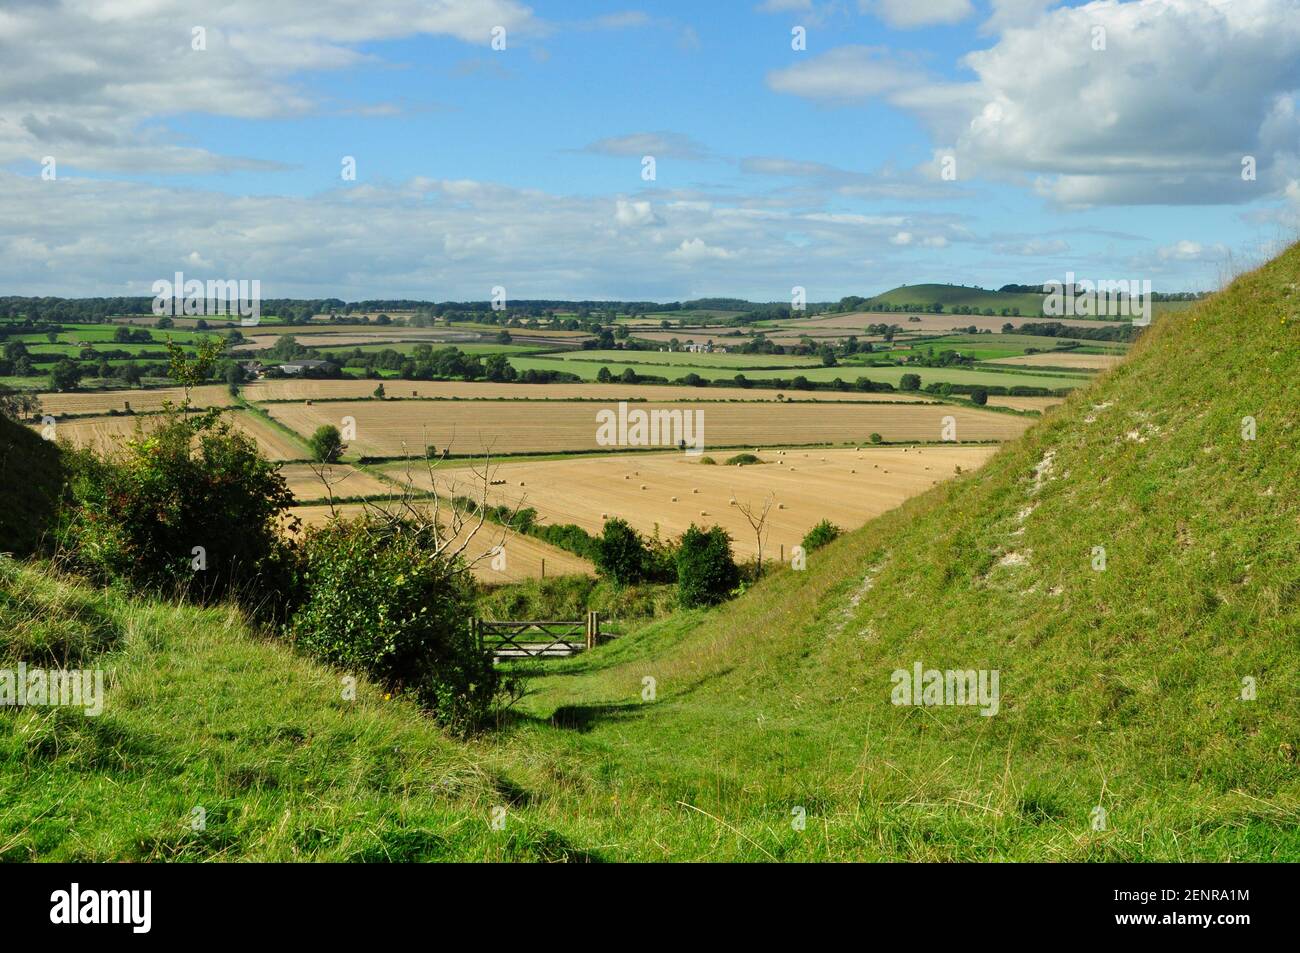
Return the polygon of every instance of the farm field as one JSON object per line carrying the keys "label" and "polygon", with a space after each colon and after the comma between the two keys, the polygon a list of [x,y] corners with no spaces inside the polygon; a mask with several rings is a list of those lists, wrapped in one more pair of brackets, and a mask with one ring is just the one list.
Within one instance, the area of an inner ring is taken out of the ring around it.
{"label": "farm field", "polygon": [[1007,322],[1018,328],[1027,323],[1042,323],[1050,321],[1074,327],[1128,326],[1128,321],[1111,321],[1076,318],[1045,318],[1041,316],[996,316],[941,314],[911,314],[896,312],[857,312],[820,317],[774,322],[768,327],[785,330],[822,330],[831,329],[847,331],[864,328],[871,324],[894,324],[906,331],[919,331],[929,333],[973,327],[998,333]]}
{"label": "farm field", "polygon": [[330,487],[329,492],[317,472],[318,465],[302,463],[283,464],[280,471],[290,490],[298,501],[303,502],[328,499],[331,491],[334,498],[384,495],[398,491],[395,487],[369,472],[344,464],[320,468]]}
{"label": "farm field", "polygon": [[595,363],[599,366],[610,362],[658,365],[673,368],[684,366],[741,371],[754,367],[821,367],[821,360],[815,356],[772,354],[699,353],[640,350],[577,350],[554,355],[551,359],[568,362]]}
{"label": "farm field", "polygon": [[[184,398],[184,389],[179,387],[150,389],[128,389],[96,391],[48,392],[38,394],[43,413],[55,415],[94,413],[104,414],[111,409],[121,411],[129,404],[131,409],[138,412],[161,410],[166,401],[179,406]],[[200,408],[232,406],[235,402],[225,385],[204,385],[191,390],[191,406]]]}
{"label": "farm field", "polygon": [[1064,402],[1064,398],[1054,397],[1034,397],[990,395],[986,403],[991,406],[1005,407],[1018,410],[1030,410],[1040,412]]}
{"label": "farm field", "polygon": [[[359,401],[306,405],[274,404],[265,407],[271,416],[305,438],[324,424],[341,427],[345,416],[355,420],[356,436],[347,440],[350,454],[385,457],[420,456],[429,445],[460,455],[530,453],[602,450],[596,442],[598,410],[617,407],[589,402],[400,402]],[[1030,418],[947,405],[825,403],[821,404],[727,403],[686,405],[646,402],[635,407],[646,411],[691,407],[703,414],[706,447],[773,445],[796,443],[866,443],[871,432],[879,432],[887,442],[939,441],[946,416],[955,418],[959,439],[966,442],[1007,440],[1022,433],[1031,422]]]}
{"label": "farm field", "polygon": [[[546,577],[573,574],[594,575],[595,567],[585,559],[530,537],[506,532],[503,527],[485,521],[482,528],[474,535],[465,551],[466,559],[474,562],[473,573],[479,581],[489,584],[501,584],[541,577],[544,560]],[[294,507],[290,513],[301,520],[304,527],[323,525],[331,519],[331,508],[326,505]],[[341,504],[333,510],[344,519],[356,518],[365,512],[367,504]],[[504,543],[505,569],[499,570],[492,568],[490,556],[492,549]]]}
{"label": "farm field", "polygon": [[677,365],[670,367],[628,362],[620,363],[591,363],[547,357],[512,357],[509,362],[519,370],[557,370],[580,375],[592,381],[601,367],[607,367],[616,377],[629,367],[636,373],[654,376],[676,378],[693,372],[708,380],[727,380],[740,373],[750,380],[782,379],[787,381],[799,375],[816,382],[829,382],[838,378],[850,383],[861,377],[898,386],[903,374],[915,373],[920,375],[923,386],[933,382],[987,386],[1031,386],[1055,389],[1078,387],[1087,382],[1087,377],[1035,372],[1017,373],[1013,371],[979,370],[959,368],[911,368],[903,366],[869,366],[861,364],[842,363],[833,367],[818,366],[780,370],[751,370],[744,368],[719,369],[698,365]]}
{"label": "farm field", "polygon": [[[543,401],[588,400],[642,400],[775,402],[779,392],[773,389],[752,389],[732,387],[697,387],[678,385],[572,383],[543,385],[510,383],[390,380],[385,382],[386,395],[391,399],[416,397],[472,400],[503,399]],[[242,393],[250,401],[309,400],[371,397],[377,382],[362,380],[277,380],[252,383],[244,386]],[[869,393],[819,392],[793,393],[783,395],[799,401],[861,401],[911,403],[934,401],[931,396],[896,392]]]}
{"label": "farm field", "polygon": [[[146,433],[163,418],[156,416],[82,417],[57,424],[57,439],[66,440],[76,447],[91,447],[100,453],[112,453],[123,441],[136,433],[137,424]],[[262,453],[272,460],[302,459],[308,454],[290,438],[257,416],[246,411],[233,411],[223,416],[238,428],[255,439]],[[40,424],[32,424],[31,429],[40,432]]]}
{"label": "farm field", "polygon": [[1086,370],[1107,370],[1122,361],[1122,356],[1105,354],[1085,354],[1073,352],[1052,352],[996,359],[998,364],[1032,367],[1047,367]]}
{"label": "farm field", "polygon": [[349,355],[355,350],[363,353],[376,353],[386,350],[392,350],[402,354],[411,354],[421,343],[430,345],[436,349],[442,347],[455,347],[464,353],[476,355],[507,354],[527,354],[546,350],[546,346],[521,344],[496,344],[488,342],[472,342],[450,341],[441,342],[415,341],[403,338],[381,343],[370,343],[352,346],[344,346],[336,343],[320,344],[314,340],[307,343],[313,350],[325,353],[332,351]]}
{"label": "farm field", "polygon": [[[741,467],[703,464],[681,453],[633,455],[553,461],[508,462],[493,466],[492,478],[507,481],[491,491],[494,503],[532,507],[550,524],[575,523],[595,535],[601,531],[605,516],[624,518],[645,535],[677,536],[691,525],[721,525],[732,536],[736,553],[752,559],[758,549],[752,528],[730,498],[759,507],[770,492],[774,498],[764,556],[776,558],[784,545],[787,558],[809,529],[824,518],[848,531],[957,472],[977,469],[997,451],[996,446],[763,451],[764,464]],[[447,466],[435,471],[440,490],[456,482],[467,486],[473,474],[466,468]],[[420,489],[430,489],[427,471],[416,469],[412,481]],[[405,479],[405,467],[396,464],[385,469],[394,479]]]}

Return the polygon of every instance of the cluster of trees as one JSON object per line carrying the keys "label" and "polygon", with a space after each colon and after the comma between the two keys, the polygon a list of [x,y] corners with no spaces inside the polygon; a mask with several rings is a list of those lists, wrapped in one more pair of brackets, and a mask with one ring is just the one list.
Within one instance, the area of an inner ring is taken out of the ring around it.
{"label": "cluster of trees", "polygon": [[1136,340],[1143,331],[1143,327],[1127,324],[1095,327],[1078,325],[1066,325],[1059,322],[1037,322],[1022,324],[1018,329],[1009,324],[1004,325],[1002,329],[1005,334],[1011,331],[1021,334],[1050,337],[1064,337],[1106,341],[1129,342]]}

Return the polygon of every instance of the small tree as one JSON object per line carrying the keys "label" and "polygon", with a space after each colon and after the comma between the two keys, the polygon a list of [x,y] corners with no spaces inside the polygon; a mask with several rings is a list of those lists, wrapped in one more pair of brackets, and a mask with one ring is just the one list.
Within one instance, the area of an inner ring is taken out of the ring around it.
{"label": "small tree", "polygon": [[972,403],[982,406],[987,404],[988,396],[987,390],[983,388],[975,388],[970,395],[970,399]]}
{"label": "small tree", "polygon": [[774,493],[769,495],[760,507],[756,507],[752,504],[747,502],[737,502],[737,507],[750,525],[756,535],[757,549],[756,563],[757,567],[757,576],[761,577],[763,570],[763,551],[768,532],[767,522],[769,513],[775,501]]}
{"label": "small tree", "polygon": [[74,361],[64,358],[57,362],[52,369],[50,375],[50,389],[56,391],[69,391],[74,390],[78,387],[83,374],[81,367]]}
{"label": "small tree", "polygon": [[739,570],[732,555],[730,538],[724,530],[716,525],[708,530],[703,530],[692,524],[682,536],[677,553],[678,598],[681,605],[687,608],[717,604],[725,599],[739,584]]}
{"label": "small tree", "polygon": [[384,383],[378,384],[373,393],[373,396],[378,399],[385,399],[386,393]]}
{"label": "small tree", "polygon": [[906,373],[901,376],[900,381],[900,388],[905,391],[916,391],[920,389],[921,383],[921,379],[919,375],[912,373]]}
{"label": "small tree", "polygon": [[872,444],[878,445],[883,442],[883,438],[881,434],[877,432],[870,433],[869,439]]}
{"label": "small tree", "polygon": [[342,441],[341,433],[337,427],[327,424],[319,427],[312,435],[309,441],[309,446],[313,454],[313,459],[318,462],[330,464],[338,462],[347,447]]}

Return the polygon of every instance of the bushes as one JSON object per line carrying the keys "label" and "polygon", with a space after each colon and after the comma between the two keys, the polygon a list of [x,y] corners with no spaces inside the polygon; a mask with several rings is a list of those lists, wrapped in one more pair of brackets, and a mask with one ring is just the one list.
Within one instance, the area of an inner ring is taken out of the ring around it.
{"label": "bushes", "polygon": [[824,518],[803,537],[802,546],[806,552],[811,552],[824,546],[831,542],[841,534],[842,530]]}
{"label": "bushes", "polygon": [[[147,434],[139,427],[118,458],[102,460],[85,451],[69,454],[71,506],[66,508],[58,535],[64,560],[100,581],[125,583],[136,589],[168,592],[187,591],[201,601],[234,595],[278,594],[282,604],[288,585],[290,556],[278,524],[294,500],[276,466],[260,456],[255,442],[212,412],[188,419],[173,415]],[[268,612],[277,606],[266,601],[254,609]]]}
{"label": "bushes", "polygon": [[679,603],[687,608],[717,604],[725,599],[739,583],[739,570],[732,556],[730,538],[721,527],[715,526],[706,531],[692,524],[681,538],[676,557]]}
{"label": "bushes", "polygon": [[615,518],[605,522],[595,562],[599,572],[619,585],[629,585],[641,582],[648,578],[651,567],[650,552],[642,538],[625,519]]}
{"label": "bushes", "polygon": [[303,544],[302,606],[293,616],[287,629],[300,649],[322,661],[369,676],[395,692],[410,693],[444,725],[463,732],[482,724],[509,686],[503,683],[490,658],[477,644],[469,627],[474,611],[474,586],[462,562],[437,553],[434,532],[408,523],[383,523],[364,518],[349,522],[335,522],[309,533]]}
{"label": "bushes", "polygon": [[764,462],[759,457],[752,453],[746,452],[734,455],[725,461],[726,465],[740,466],[760,464]]}

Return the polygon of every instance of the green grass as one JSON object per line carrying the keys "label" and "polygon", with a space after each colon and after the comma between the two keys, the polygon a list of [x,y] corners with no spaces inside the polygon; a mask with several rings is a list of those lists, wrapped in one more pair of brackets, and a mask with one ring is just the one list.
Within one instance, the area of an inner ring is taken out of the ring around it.
{"label": "green grass", "polygon": [[[939,486],[810,555],[806,572],[780,570],[719,609],[676,612],[533,677],[531,693],[499,731],[466,744],[449,740],[403,702],[385,702],[363,682],[356,703],[341,701],[338,677],[251,630],[232,612],[132,600],[72,588],[67,603],[106,625],[100,663],[113,672],[104,715],[28,710],[0,715],[0,857],[7,859],[383,859],[1300,861],[1300,711],[1294,689],[1300,662],[1300,464],[1294,395],[1281,385],[1300,370],[1299,246],[1210,301],[1157,322],[1124,363],[1078,391],[978,471]],[[928,668],[997,669],[1001,709],[991,718],[972,708],[893,706],[891,673],[920,661]],[[189,830],[193,807],[207,807],[207,831]],[[507,809],[504,831],[488,826],[493,806]],[[1258,421],[1257,440],[1241,439],[1245,415]],[[1093,570],[1093,546],[1107,548],[1106,571]],[[1257,679],[1257,698],[1242,700],[1242,677]],[[1095,807],[1107,811],[1105,830],[1092,828]]]}

